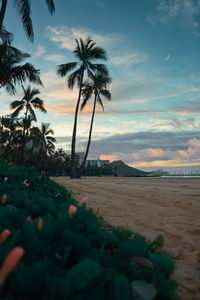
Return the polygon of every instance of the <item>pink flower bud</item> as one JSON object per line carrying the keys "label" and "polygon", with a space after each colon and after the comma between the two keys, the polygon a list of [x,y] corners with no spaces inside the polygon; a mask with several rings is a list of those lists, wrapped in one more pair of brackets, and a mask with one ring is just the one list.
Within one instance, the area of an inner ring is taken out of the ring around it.
{"label": "pink flower bud", "polygon": [[0,235],[0,244],[2,244],[7,238],[10,234],[10,230],[6,229],[2,231]]}
{"label": "pink flower bud", "polygon": [[57,193],[55,196],[55,198],[60,196],[60,193]]}
{"label": "pink flower bud", "polygon": [[22,257],[24,254],[24,249],[20,247],[16,247],[12,249],[7,256],[4,261],[1,268],[0,269],[0,284],[2,284],[4,283],[6,279],[9,275],[16,267],[20,261]]}
{"label": "pink flower bud", "polygon": [[4,204],[5,204],[7,197],[7,196],[8,195],[4,194],[1,199],[1,203]]}
{"label": "pink flower bud", "polygon": [[75,214],[77,209],[74,205],[70,205],[69,207],[68,214],[69,212],[69,217],[72,218],[74,214]]}
{"label": "pink flower bud", "polygon": [[30,223],[31,219],[31,216],[28,216],[26,219],[25,223],[27,224]]}
{"label": "pink flower bud", "polygon": [[7,177],[4,177],[4,181],[5,183],[9,180],[8,179]]}
{"label": "pink flower bud", "polygon": [[87,199],[86,195],[84,198],[83,196],[83,198],[80,202],[78,206],[80,207],[84,205],[85,203],[86,205]]}
{"label": "pink flower bud", "polygon": [[37,227],[39,231],[42,231],[43,225],[43,220],[44,219],[40,218],[37,224]]}

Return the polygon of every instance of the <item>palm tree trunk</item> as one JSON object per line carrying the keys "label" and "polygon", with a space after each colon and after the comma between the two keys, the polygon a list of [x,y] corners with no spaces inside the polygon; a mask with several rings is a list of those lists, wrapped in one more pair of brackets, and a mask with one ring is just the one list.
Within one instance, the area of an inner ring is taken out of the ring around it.
{"label": "palm tree trunk", "polygon": [[6,10],[7,4],[7,0],[2,0],[2,3],[0,13],[0,32],[1,32],[3,24],[3,22]]}
{"label": "palm tree trunk", "polygon": [[82,171],[85,166],[85,165],[89,151],[91,141],[92,131],[94,118],[96,105],[97,97],[97,93],[95,93],[94,103],[93,105],[93,109],[91,121],[90,126],[89,136],[86,150],[84,158],[80,168],[81,170]]}
{"label": "palm tree trunk", "polygon": [[80,83],[79,94],[77,103],[75,113],[74,124],[72,137],[71,152],[71,178],[77,178],[77,171],[75,164],[75,150],[76,140],[77,122],[78,114],[80,102],[81,97],[82,85],[83,83],[84,69],[82,71]]}

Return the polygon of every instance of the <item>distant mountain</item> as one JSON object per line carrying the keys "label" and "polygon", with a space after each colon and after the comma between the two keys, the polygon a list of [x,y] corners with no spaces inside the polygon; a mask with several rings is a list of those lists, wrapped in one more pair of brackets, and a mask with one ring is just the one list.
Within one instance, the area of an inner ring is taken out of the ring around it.
{"label": "distant mountain", "polygon": [[146,176],[150,173],[149,172],[145,172],[135,168],[133,168],[125,164],[123,161],[119,160],[117,161],[115,161],[110,164],[114,174],[116,174],[118,176]]}

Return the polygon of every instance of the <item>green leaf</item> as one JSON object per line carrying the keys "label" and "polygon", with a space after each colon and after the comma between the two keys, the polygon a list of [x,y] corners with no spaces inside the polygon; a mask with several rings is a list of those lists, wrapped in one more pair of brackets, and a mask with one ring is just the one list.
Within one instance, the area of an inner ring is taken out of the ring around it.
{"label": "green leaf", "polygon": [[95,237],[94,243],[99,246],[100,246],[104,243],[106,245],[119,245],[120,242],[118,237],[114,234],[110,232],[102,231],[103,232],[99,232]]}
{"label": "green leaf", "polygon": [[54,214],[56,211],[56,207],[53,199],[51,198],[40,197],[38,200],[39,205],[43,208],[49,211],[49,212]]}
{"label": "green leaf", "polygon": [[37,232],[35,228],[34,228],[32,224],[26,224],[23,226],[22,233],[22,245],[25,251],[25,261],[29,262],[30,263],[34,262],[38,257],[40,252],[40,244]]}
{"label": "green leaf", "polygon": [[148,253],[149,248],[148,243],[143,240],[137,239],[133,239],[131,240],[127,240],[121,243],[119,249],[118,253],[120,257],[125,258],[129,256],[138,255],[144,255]]}
{"label": "green leaf", "polygon": [[78,291],[80,291],[84,289],[95,277],[101,269],[98,263],[95,261],[91,259],[88,259],[83,261],[71,268],[72,269],[68,272],[66,282],[71,286],[73,290]]}
{"label": "green leaf", "polygon": [[164,271],[167,275],[171,275],[172,274],[174,270],[174,266],[173,262],[170,257],[167,256],[163,254],[154,253],[150,255],[149,258],[153,263],[157,269]]}
{"label": "green leaf", "polygon": [[156,289],[153,285],[146,282],[142,280],[135,280],[137,281],[133,281],[131,284],[132,289],[133,297],[134,300],[151,300],[155,297],[157,293]]}
{"label": "green leaf", "polygon": [[114,281],[114,291],[115,299],[118,300],[129,300],[130,298],[130,291],[129,282],[126,276],[122,274],[115,274]]}

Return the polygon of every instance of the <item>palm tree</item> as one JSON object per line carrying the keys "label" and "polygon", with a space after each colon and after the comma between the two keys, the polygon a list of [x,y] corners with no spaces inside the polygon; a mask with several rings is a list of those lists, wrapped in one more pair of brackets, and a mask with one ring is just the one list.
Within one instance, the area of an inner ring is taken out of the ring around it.
{"label": "palm tree", "polygon": [[81,96],[82,85],[85,71],[86,71],[89,78],[93,75],[93,72],[98,71],[99,73],[106,74],[108,73],[106,65],[94,63],[98,59],[102,60],[106,60],[106,53],[104,49],[100,47],[94,46],[96,45],[93,40],[88,37],[84,42],[81,38],[79,41],[76,38],[76,47],[73,52],[78,60],[78,62],[73,62],[59,65],[57,71],[58,75],[62,77],[66,76],[69,72],[75,69],[68,77],[68,86],[71,90],[74,86],[76,82],[79,87],[79,91],[78,98],[75,111],[74,124],[73,129],[71,151],[71,178],[75,178],[77,177],[75,165],[75,148],[76,142],[77,120],[78,114]]}
{"label": "palm tree", "polygon": [[22,83],[27,80],[36,84],[42,85],[42,83],[40,79],[40,72],[37,68],[36,70],[33,65],[29,63],[26,63],[21,65],[20,63],[25,59],[29,57],[30,57],[30,55],[21,51],[16,48],[11,46],[9,42],[5,42],[2,37],[3,43],[0,43],[0,88],[5,87],[8,93],[15,94],[16,90],[15,87],[17,83]]}
{"label": "palm tree", "polygon": [[[31,17],[31,9],[30,0],[14,0],[14,5],[18,13],[22,20],[23,26],[26,34],[28,38],[32,41],[34,40],[34,35],[32,22]],[[2,0],[1,8],[0,13],[0,32],[1,32],[3,24],[3,22],[7,6],[7,4],[8,0]],[[49,10],[51,14],[55,11],[54,1],[52,0],[45,0]]]}
{"label": "palm tree", "polygon": [[35,109],[37,109],[43,112],[46,112],[46,109],[44,107],[44,101],[38,97],[36,96],[41,92],[37,89],[32,89],[29,85],[26,89],[22,86],[24,93],[22,100],[16,100],[11,103],[11,109],[15,109],[15,111],[11,114],[15,117],[17,117],[21,111],[25,110],[24,119],[24,123],[22,137],[21,159],[21,164],[24,165],[24,157],[26,141],[27,132],[29,119],[28,116],[34,121],[37,121],[36,116],[34,110]]}
{"label": "palm tree", "polygon": [[104,108],[101,96],[108,100],[111,100],[111,94],[107,87],[108,84],[111,83],[111,78],[108,76],[103,76],[102,74],[96,73],[96,74],[92,76],[92,82],[86,81],[83,85],[82,93],[83,97],[83,101],[81,105],[81,110],[83,110],[87,103],[90,98],[91,98],[92,94],[94,94],[94,99],[93,108],[90,126],[89,135],[88,141],[84,158],[81,165],[81,171],[85,166],[85,165],[89,151],[91,140],[93,124],[96,106],[97,101],[101,106],[104,112]]}
{"label": "palm tree", "polygon": [[53,129],[50,128],[50,123],[42,123],[42,125],[40,131],[40,153],[44,150],[48,152],[48,149],[55,149],[55,147],[54,143],[56,143],[56,139],[49,135],[54,135],[54,133]]}

